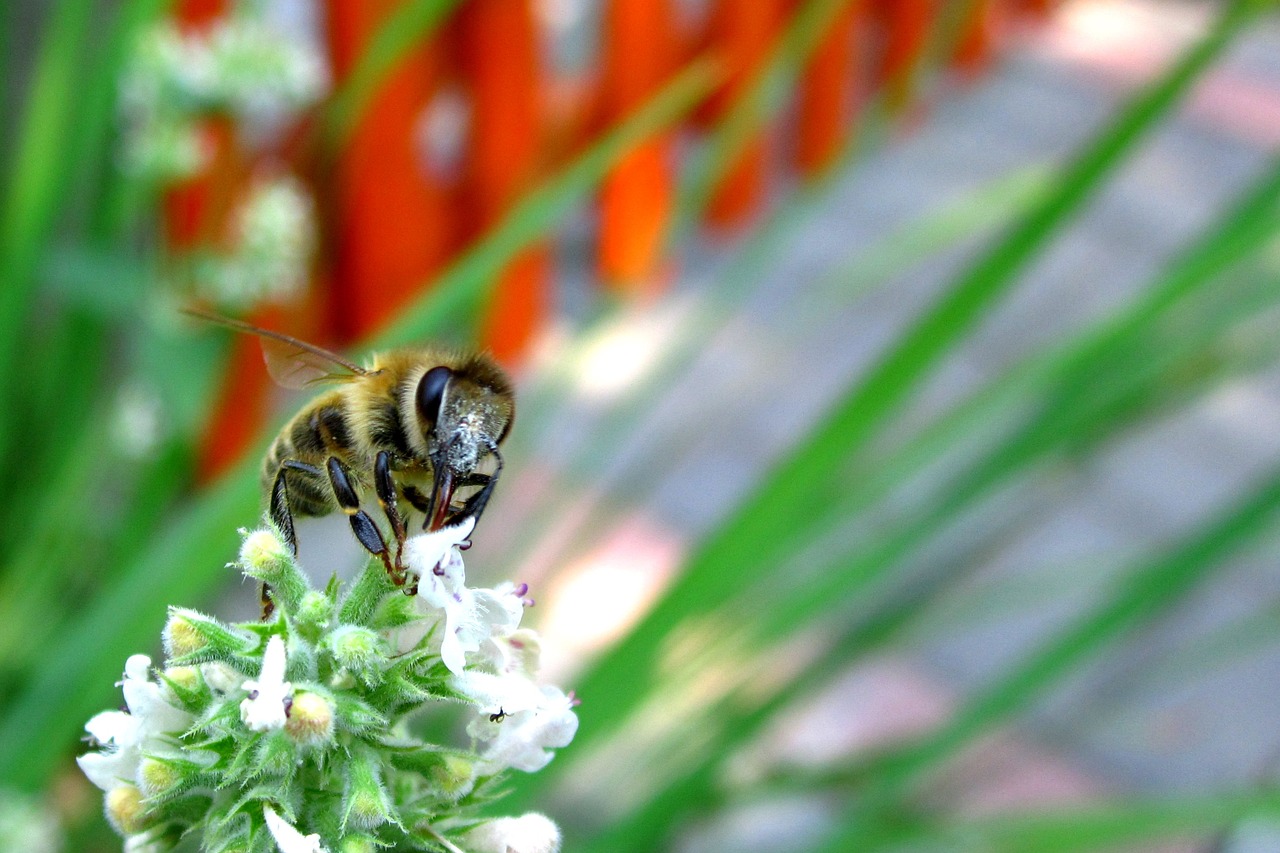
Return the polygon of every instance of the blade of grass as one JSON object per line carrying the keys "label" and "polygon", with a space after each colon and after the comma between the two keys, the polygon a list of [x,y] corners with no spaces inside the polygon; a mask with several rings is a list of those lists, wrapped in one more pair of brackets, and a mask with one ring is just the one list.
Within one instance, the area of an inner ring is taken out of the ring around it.
{"label": "blade of grass", "polygon": [[[745,591],[722,609],[739,613],[759,611],[758,601],[770,600],[766,618],[719,641],[732,650],[720,653],[704,645],[702,660],[667,669],[667,680],[693,685],[731,659],[739,671],[756,655],[765,655],[794,630],[814,630],[818,636],[834,635],[838,638],[821,654],[786,677],[765,668],[768,692],[753,683],[744,695],[732,694],[689,718],[699,729],[700,753],[690,756],[687,733],[677,727],[662,744],[648,744],[647,755],[663,756],[667,750],[678,750],[682,761],[657,759],[665,772],[675,774],[656,796],[640,805],[634,813],[616,816],[603,839],[593,839],[607,849],[653,849],[684,815],[711,806],[724,774],[723,757],[735,755],[784,709],[795,706],[857,661],[927,618],[929,606],[979,563],[951,550],[946,561],[899,581],[887,593],[865,590],[844,595],[857,603],[822,602],[796,617],[794,601],[805,596],[788,595],[787,590],[805,590],[812,581],[806,574],[767,590]],[[955,489],[920,518],[878,528],[889,545],[872,544],[863,554],[835,558],[809,572],[815,579],[849,571],[842,563],[858,561],[882,574],[912,549],[935,538],[944,521],[984,491],[973,486],[971,477],[959,476]],[[1129,406],[1143,410],[1116,419],[1111,394],[1099,401],[1080,401],[1075,424],[1102,424],[1088,430],[1093,441],[1101,442],[1119,430],[1158,415],[1171,400],[1147,393],[1149,382],[1139,379],[1125,394]],[[1183,346],[1184,360],[1201,360],[1204,347],[1215,342],[1217,336],[1209,331]],[[1041,450],[1039,457],[1052,453],[1060,457],[1078,427],[1067,424],[1055,444]],[[1219,376],[1208,375],[1182,395],[1214,388]],[[1044,412],[1044,420],[1063,424],[1064,412]],[[1015,506],[1018,513],[1034,512],[1034,505],[1022,500]],[[721,624],[734,625],[734,619],[726,614]],[[1027,464],[1009,472],[1027,474]],[[997,448],[989,458],[1000,459],[1003,451]],[[641,717],[647,712],[643,705],[633,710]],[[987,529],[983,543],[997,532]],[[1011,526],[1007,519],[998,528]]]}
{"label": "blade of grass", "polygon": [[[22,125],[9,167],[7,192],[0,206],[0,323],[0,372],[14,376],[27,337],[28,311],[37,283],[42,254],[55,226],[59,210],[72,189],[81,183],[94,163],[104,162],[103,152],[113,127],[116,83],[126,53],[140,27],[160,14],[172,0],[130,0],[119,7],[105,27],[99,27],[96,5],[78,0],[63,0],[52,11],[31,86]],[[17,419],[0,417],[0,465],[9,463]],[[11,410],[11,386],[0,392],[0,404]],[[94,57],[89,68],[86,57]]]}
{"label": "blade of grass", "polygon": [[[73,0],[61,0],[50,12],[33,74],[20,132],[13,151],[6,196],[0,204],[0,288],[0,368],[6,376],[14,375],[21,333],[34,284],[39,245],[52,226],[62,183],[62,141],[75,130],[76,100],[70,96],[82,72],[82,48],[88,36],[93,15],[93,5]],[[0,458],[8,459],[6,435],[13,428],[7,419],[0,419]]]}
{"label": "blade of grass", "polygon": [[349,75],[325,106],[322,118],[325,148],[335,152],[344,146],[380,84],[403,56],[414,46],[430,38],[439,28],[458,4],[458,0],[411,0],[398,6],[376,32]]}
{"label": "blade of grass", "polygon": [[[607,697],[614,723],[618,713],[638,703],[655,681],[654,665],[667,633],[686,616],[706,609],[722,597],[724,589],[755,580],[770,566],[769,558],[786,552],[808,528],[802,517],[811,505],[811,484],[822,481],[833,459],[852,458],[939,360],[977,323],[984,311],[1011,287],[1014,279],[1071,215],[1078,210],[1133,146],[1183,95],[1197,76],[1259,11],[1258,2],[1235,2],[1220,15],[1209,35],[1191,48],[1163,78],[1134,99],[1065,171],[1040,205],[980,259],[916,322],[796,451],[783,461],[732,517],[702,544],[662,600],[625,640],[587,671],[579,686],[580,695]],[[601,703],[583,705],[580,747],[607,731],[611,717]],[[553,764],[543,775],[557,777],[570,763]]]}
{"label": "blade of grass", "polygon": [[[544,487],[550,493],[573,494],[589,485],[609,488],[601,476],[610,456],[632,430],[646,431],[643,425],[657,398],[693,362],[699,350],[733,314],[734,307],[753,293],[748,283],[766,266],[766,259],[784,252],[785,233],[798,230],[808,218],[801,213],[817,191],[800,192],[784,203],[786,218],[773,218],[717,279],[682,325],[673,343],[662,349],[652,369],[628,387],[576,451],[563,472],[554,473]],[[1005,175],[911,222],[869,247],[861,247],[823,276],[796,315],[778,317],[779,325],[800,330],[834,304],[846,304],[906,273],[923,258],[1006,224],[1023,210],[1048,184],[1048,172],[1039,166]],[[571,392],[572,367],[579,363],[596,338],[588,329],[559,362],[564,368],[522,396],[522,429],[509,440],[509,457],[529,454],[546,412]],[[550,527],[558,507],[547,501],[512,535],[513,546],[508,552],[508,561],[517,566],[538,546],[537,537]],[[588,551],[596,539],[610,529],[609,520],[616,507],[601,501],[566,536],[580,553]],[[682,464],[674,457],[666,463],[616,475],[615,480],[624,479],[628,499],[639,504],[666,472]],[[680,422],[687,435],[715,429],[711,417]]]}

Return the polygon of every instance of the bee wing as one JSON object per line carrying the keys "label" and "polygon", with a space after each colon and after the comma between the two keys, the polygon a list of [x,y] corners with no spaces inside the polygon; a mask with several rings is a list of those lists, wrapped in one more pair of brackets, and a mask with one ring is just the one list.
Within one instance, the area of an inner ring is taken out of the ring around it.
{"label": "bee wing", "polygon": [[326,382],[342,381],[357,376],[366,376],[374,373],[333,352],[282,333],[258,327],[246,322],[204,311],[183,308],[182,313],[241,332],[257,336],[261,341],[265,363],[269,374],[274,381],[286,388],[299,389]]}

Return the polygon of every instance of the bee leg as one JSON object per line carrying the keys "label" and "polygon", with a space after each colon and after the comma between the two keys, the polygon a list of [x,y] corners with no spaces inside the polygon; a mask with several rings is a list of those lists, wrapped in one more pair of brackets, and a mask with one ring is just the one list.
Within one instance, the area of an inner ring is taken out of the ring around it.
{"label": "bee leg", "polygon": [[[271,491],[269,510],[270,520],[279,532],[294,558],[298,554],[296,531],[289,502],[286,474],[290,469],[318,478],[321,474],[319,469],[296,460],[284,460],[277,470]],[[274,611],[274,601],[270,596],[269,586],[263,582],[261,589],[262,619],[267,620]]]}
{"label": "bee leg", "polygon": [[385,451],[379,451],[375,459],[374,470],[375,488],[379,503],[392,529],[396,544],[396,552],[394,558],[395,571],[392,578],[398,583],[403,582],[404,572],[402,556],[406,535],[406,529],[404,521],[398,510],[395,484],[391,474],[389,454]]}
{"label": "bee leg", "polygon": [[293,470],[319,477],[320,469],[292,459],[283,460],[275,471],[275,482],[271,484],[271,504],[270,508],[271,522],[279,531],[293,556],[298,557],[298,534],[293,528],[293,511],[289,509],[289,487],[284,478],[285,471]]}
{"label": "bee leg", "polygon": [[390,575],[394,578],[395,574],[389,555],[389,550],[381,532],[368,514],[361,509],[359,498],[349,472],[339,459],[330,455],[326,465],[333,494],[340,508],[349,518],[351,527],[357,539],[365,549],[382,560]]}
{"label": "bee leg", "polygon": [[409,485],[404,488],[404,497],[415,509],[425,515],[429,515],[431,506],[430,498],[413,486]]}
{"label": "bee leg", "polygon": [[497,448],[496,444],[490,443],[489,448],[497,463],[494,472],[488,476],[481,490],[467,500],[459,510],[448,517],[444,526],[453,526],[468,517],[474,517],[477,522],[493,493],[495,487],[503,468],[503,459]]}

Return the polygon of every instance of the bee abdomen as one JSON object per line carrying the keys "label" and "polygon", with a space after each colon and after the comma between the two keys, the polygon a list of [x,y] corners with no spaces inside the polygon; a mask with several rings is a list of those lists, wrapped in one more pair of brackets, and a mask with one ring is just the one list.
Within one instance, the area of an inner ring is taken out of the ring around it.
{"label": "bee abdomen", "polygon": [[264,460],[261,476],[262,493],[269,497],[282,465],[288,461],[296,461],[318,468],[319,474],[311,474],[304,470],[290,469],[286,472],[286,484],[289,507],[293,514],[307,516],[325,515],[337,509],[324,469],[325,458],[327,454],[323,444],[319,444],[319,452],[300,453],[292,438],[298,422],[305,419],[299,418],[279,435],[273,443]]}

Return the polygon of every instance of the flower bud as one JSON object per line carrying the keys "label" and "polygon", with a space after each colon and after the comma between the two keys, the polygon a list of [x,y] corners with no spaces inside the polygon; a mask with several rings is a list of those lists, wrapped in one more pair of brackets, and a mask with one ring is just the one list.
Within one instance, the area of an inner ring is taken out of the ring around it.
{"label": "flower bud", "polygon": [[317,693],[307,692],[298,692],[294,696],[285,726],[285,730],[292,739],[301,745],[314,745],[332,740],[334,728],[334,712],[329,702]]}
{"label": "flower bud", "polygon": [[182,777],[178,769],[172,764],[163,760],[152,757],[144,757],[140,763],[138,775],[141,789],[147,797],[155,796],[168,790],[181,781]]}
{"label": "flower bud", "polygon": [[340,853],[375,853],[382,849],[382,845],[372,838],[357,836],[349,836],[344,838],[339,849]]}
{"label": "flower bud", "polygon": [[188,666],[173,666],[164,670],[164,677],[180,688],[189,691],[197,691],[201,686],[201,681],[198,670],[194,667]]}
{"label": "flower bud", "polygon": [[171,663],[178,665],[203,661],[234,658],[247,653],[253,649],[257,643],[256,639],[250,638],[210,617],[193,610],[171,606],[163,635],[164,646]]}
{"label": "flower bud", "polygon": [[441,760],[439,764],[431,768],[429,778],[432,788],[444,799],[455,801],[469,793],[473,789],[477,772],[475,762],[461,756],[446,753],[441,755]]}
{"label": "flower bud", "polygon": [[394,815],[387,793],[382,784],[376,759],[366,752],[352,754],[343,805],[343,823],[358,829],[373,829],[388,822]]}
{"label": "flower bud", "polygon": [[499,818],[479,825],[462,835],[460,840],[464,848],[479,853],[558,853],[561,845],[561,834],[556,824],[544,815],[537,813],[527,813],[519,818]]}
{"label": "flower bud", "polygon": [[310,587],[289,550],[273,530],[263,529],[248,534],[242,544],[239,564],[247,576],[263,581],[269,585],[272,598],[287,610],[294,611]]}
{"label": "flower bud", "polygon": [[170,614],[162,633],[163,646],[169,658],[181,658],[195,653],[205,648],[208,642],[202,633],[198,631],[193,622],[181,611],[173,610]]}
{"label": "flower bud", "polygon": [[354,625],[343,625],[333,632],[329,639],[329,644],[338,665],[367,682],[380,670],[385,659],[385,646],[380,636],[372,630]]}
{"label": "flower bud", "polygon": [[124,784],[111,789],[105,796],[105,811],[108,819],[114,828],[123,835],[133,835],[146,829],[151,819],[144,805],[142,792],[134,785]]}
{"label": "flower bud", "polygon": [[261,529],[251,532],[244,538],[240,552],[240,563],[246,573],[260,580],[270,583],[280,580],[282,575],[293,563],[293,558],[284,544],[273,530]]}
{"label": "flower bud", "polygon": [[323,592],[312,590],[306,592],[299,601],[294,618],[298,631],[308,640],[313,643],[318,641],[328,627],[333,617],[334,609],[333,601]]}
{"label": "flower bud", "polygon": [[244,676],[233,668],[222,662],[212,662],[201,665],[201,671],[206,684],[216,693],[225,695],[238,690],[244,680]]}

